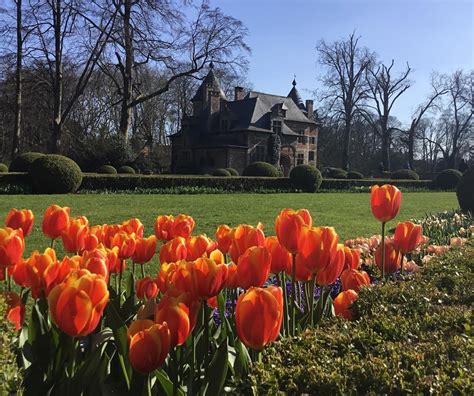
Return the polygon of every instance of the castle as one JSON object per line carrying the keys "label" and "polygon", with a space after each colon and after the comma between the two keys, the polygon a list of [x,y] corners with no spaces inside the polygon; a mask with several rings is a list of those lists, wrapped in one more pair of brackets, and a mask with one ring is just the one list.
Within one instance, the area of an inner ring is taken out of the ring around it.
{"label": "castle", "polygon": [[209,172],[216,168],[234,168],[241,173],[248,164],[259,160],[273,163],[287,176],[293,166],[301,164],[310,164],[316,166],[318,127],[313,111],[313,100],[307,100],[304,104],[296,88],[296,81],[293,79],[293,87],[287,97],[251,91],[245,94],[243,87],[235,87],[234,101],[227,99],[216,77],[211,63],[209,71],[192,100],[193,108],[192,115],[183,117],[181,131],[171,136],[172,148],[172,171],[186,173]]}

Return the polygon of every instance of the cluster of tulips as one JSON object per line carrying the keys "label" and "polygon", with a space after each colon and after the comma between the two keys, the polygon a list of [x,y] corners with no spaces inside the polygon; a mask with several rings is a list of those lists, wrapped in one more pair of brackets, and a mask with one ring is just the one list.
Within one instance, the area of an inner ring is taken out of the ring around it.
{"label": "cluster of tulips", "polygon": [[[32,230],[34,219],[32,211],[11,209],[0,232],[0,267],[8,306],[7,317],[20,330],[24,324],[25,308],[30,293],[33,300],[32,316],[21,347],[32,347],[37,338],[30,340],[34,323],[52,338],[69,337],[73,341],[57,348],[68,348],[61,356],[69,364],[57,366],[58,355],[53,353],[44,372],[43,382],[66,381],[78,375],[95,375],[84,369],[94,360],[103,360],[106,373],[121,372],[120,380],[129,391],[140,384],[151,393],[153,386],[176,394],[184,390],[191,393],[221,391],[228,376],[245,372],[252,358],[258,359],[263,348],[281,336],[293,336],[306,327],[315,325],[324,316],[338,315],[350,320],[355,317],[351,306],[357,299],[360,288],[369,286],[374,280],[361,267],[361,250],[342,244],[334,228],[315,225],[307,209],[283,209],[275,221],[275,236],[265,236],[262,225],[218,226],[214,240],[205,235],[192,235],[196,222],[189,216],[157,216],[153,235],[145,237],[143,224],[136,218],[117,224],[91,225],[85,216],[72,217],[69,208],[52,205],[44,213],[41,230],[51,241],[50,247],[24,258],[25,240]],[[385,224],[397,216],[401,202],[401,193],[395,186],[385,185],[372,187],[371,200],[372,213],[382,226],[382,236],[375,251],[374,260],[383,280],[403,267],[404,256],[414,251],[423,240],[420,226],[410,222],[399,223],[392,238],[385,237]],[[68,255],[59,260],[53,246],[59,239]],[[330,286],[340,279],[342,291],[332,300]],[[151,265],[158,249],[159,267]],[[213,321],[213,311],[220,313],[220,322]],[[104,350],[97,354],[91,345]],[[12,290],[22,288],[19,294]]]}

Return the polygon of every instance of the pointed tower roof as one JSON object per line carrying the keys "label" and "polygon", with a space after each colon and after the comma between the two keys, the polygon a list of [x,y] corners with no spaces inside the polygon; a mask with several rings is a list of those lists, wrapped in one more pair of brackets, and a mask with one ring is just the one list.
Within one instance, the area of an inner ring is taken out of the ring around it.
{"label": "pointed tower roof", "polygon": [[204,88],[207,86],[211,86],[211,90],[219,92],[221,97],[224,99],[227,99],[224,92],[221,87],[219,81],[215,75],[214,70],[213,72],[214,66],[212,60],[209,65],[209,71],[207,75],[202,82],[202,83],[191,100],[191,102],[200,101],[204,100],[203,96]]}
{"label": "pointed tower roof", "polygon": [[296,88],[296,79],[294,76],[294,79],[292,83],[293,87],[290,91],[287,97],[291,98],[294,102],[301,110],[305,111],[306,109],[302,99],[297,89]]}

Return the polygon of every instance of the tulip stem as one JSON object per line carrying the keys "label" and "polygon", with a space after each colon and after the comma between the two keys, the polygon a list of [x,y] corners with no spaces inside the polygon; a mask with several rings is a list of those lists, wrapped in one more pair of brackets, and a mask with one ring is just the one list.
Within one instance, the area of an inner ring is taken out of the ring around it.
{"label": "tulip stem", "polygon": [[296,294],[296,255],[292,253],[292,294],[291,315],[291,335],[294,336],[295,334],[295,316]]}
{"label": "tulip stem", "polygon": [[204,331],[205,353],[205,357],[204,361],[205,365],[205,371],[207,374],[208,370],[210,353],[209,348],[210,345],[209,340],[209,308],[206,301],[203,301],[203,309]]}
{"label": "tulip stem", "polygon": [[118,290],[119,304],[121,301],[121,297],[122,281],[122,277],[124,268],[124,264],[125,260],[121,260],[120,263],[119,281]]}
{"label": "tulip stem", "polygon": [[54,249],[55,241],[55,239],[51,239],[50,248],[53,249]]}
{"label": "tulip stem", "polygon": [[142,264],[140,265],[141,269],[142,278],[145,278],[145,273],[144,264]]}
{"label": "tulip stem", "polygon": [[405,256],[404,253],[401,253],[401,258],[400,271],[400,275],[403,275],[404,272],[403,268],[404,260]]}
{"label": "tulip stem", "polygon": [[283,336],[288,335],[289,335],[289,331],[288,327],[289,323],[288,318],[288,298],[286,284],[286,279],[285,274],[283,271],[280,275],[280,280],[281,286],[283,290],[284,300],[284,306],[283,327]]}
{"label": "tulip stem", "polygon": [[385,224],[387,223],[383,222],[382,223],[382,233],[381,237],[382,249],[382,279],[385,280]]}
{"label": "tulip stem", "polygon": [[315,286],[316,274],[314,274],[310,282],[309,283],[309,289],[310,295],[309,302],[310,322],[311,327],[315,326],[314,325],[314,292]]}
{"label": "tulip stem", "polygon": [[150,372],[147,376],[147,396],[152,396],[152,392],[151,379],[151,374]]}

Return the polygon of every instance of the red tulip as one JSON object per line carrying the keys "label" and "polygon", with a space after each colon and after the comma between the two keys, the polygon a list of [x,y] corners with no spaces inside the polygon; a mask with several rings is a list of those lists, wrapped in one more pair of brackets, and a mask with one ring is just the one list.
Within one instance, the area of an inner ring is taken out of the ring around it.
{"label": "red tulip", "polygon": [[[303,281],[303,282],[311,280],[313,276],[312,272],[308,269],[306,265],[306,261],[301,253],[296,254],[295,263],[295,269],[296,271],[295,276],[296,274],[295,279],[298,281]],[[286,271],[287,275],[292,276],[292,269],[291,267]]]}
{"label": "red tulip", "polygon": [[87,251],[83,254],[80,267],[89,270],[92,274],[97,274],[103,277],[106,282],[108,281],[109,273],[109,262],[107,254],[105,250],[101,249],[96,249],[91,251]]}
{"label": "red tulip", "polygon": [[178,236],[186,238],[190,237],[195,226],[195,221],[191,216],[180,214],[175,217],[171,229],[171,233],[174,237],[178,237]]}
{"label": "red tulip", "polygon": [[227,225],[220,225],[217,229],[215,234],[218,245],[218,249],[223,253],[226,254],[228,251],[230,247],[232,240],[231,233],[232,235],[232,228],[231,228]]}
{"label": "red tulip", "polygon": [[122,231],[124,231],[128,234],[130,235],[135,234],[137,237],[142,238],[143,236],[144,226],[138,218],[133,218],[123,222],[121,227]]}
{"label": "red tulip", "polygon": [[187,251],[186,242],[185,238],[178,237],[163,245],[160,249],[159,255],[161,264],[175,262],[182,260],[187,258]]}
{"label": "red tulip", "polygon": [[158,240],[165,241],[171,241],[174,237],[172,233],[172,229],[174,220],[174,216],[167,216],[163,215],[157,217],[155,221],[154,227],[155,235]]}
{"label": "red tulip", "polygon": [[359,267],[360,263],[360,250],[358,249],[352,249],[346,246],[344,248],[345,259],[344,264],[344,270],[347,269],[356,269]]}
{"label": "red tulip", "polygon": [[136,281],[136,287],[135,285],[136,290],[137,298],[141,300],[150,300],[156,298],[158,294],[159,290],[157,285],[156,280],[154,280],[149,277],[145,277]]}
{"label": "red tulip", "polygon": [[[385,238],[385,273],[393,273],[400,269],[402,256],[400,251],[396,249],[395,245],[391,239]],[[375,261],[377,266],[382,272],[382,244],[380,244],[375,253]]]}
{"label": "red tulip", "polygon": [[395,186],[386,184],[381,187],[377,185],[372,186],[371,191],[371,209],[374,216],[379,222],[385,223],[396,217],[399,211],[401,203],[401,191]]}
{"label": "red tulip", "polygon": [[256,227],[244,224],[241,224],[232,230],[231,237],[232,241],[229,249],[229,253],[233,262],[236,263],[238,262],[238,258],[250,247],[257,246],[264,246],[265,237],[262,229],[260,224]]}
{"label": "red tulip", "polygon": [[137,264],[144,264],[150,261],[155,254],[157,241],[155,236],[153,235],[147,238],[138,238],[136,241],[136,245],[134,253],[132,256],[132,260]]}
{"label": "red tulip", "polygon": [[129,358],[132,366],[135,370],[143,374],[147,374],[155,370],[164,364],[166,358],[169,353],[170,347],[170,331],[166,322],[162,324],[153,324],[149,327],[135,333],[130,333]]}
{"label": "red tulip", "polygon": [[118,255],[121,260],[125,260],[129,258],[134,254],[136,246],[136,238],[134,234],[130,235],[123,231],[119,231],[121,232],[116,233],[112,239],[111,243],[111,247],[118,247]]}
{"label": "red tulip", "polygon": [[191,236],[185,239],[187,253],[186,258],[189,262],[197,259],[201,257],[205,257],[211,252],[217,248],[217,244],[206,236],[204,235],[199,235],[195,236]]}
{"label": "red tulip", "polygon": [[352,304],[358,299],[358,295],[353,289],[349,289],[338,294],[333,303],[336,315],[343,317],[348,320],[353,320],[353,315],[351,308]]}
{"label": "red tulip", "polygon": [[14,292],[5,292],[0,294],[4,297],[7,306],[5,314],[6,319],[12,323],[15,327],[16,332],[17,331],[21,330],[24,321],[25,315],[25,307],[22,303],[20,296]]}
{"label": "red tulip", "polygon": [[277,237],[274,236],[266,237],[264,246],[267,248],[271,255],[271,274],[277,274],[281,272],[286,272],[291,273],[292,257],[288,250],[283,247],[278,241]]}
{"label": "red tulip", "polygon": [[305,227],[301,232],[299,249],[299,253],[301,256],[301,261],[311,273],[316,274],[325,270],[328,266],[336,253],[339,237],[336,233],[333,227],[317,227],[313,228]]}
{"label": "red tulip", "polygon": [[226,281],[225,282],[225,288],[231,289],[235,289],[240,286],[239,285],[237,272],[238,268],[236,264],[232,263],[230,263],[227,268],[228,268]]}
{"label": "red tulip", "polygon": [[[104,245],[104,246],[108,248],[112,248],[114,246],[113,244],[113,240],[116,234],[117,234],[122,231],[121,229],[121,225],[117,224],[107,225],[109,224],[105,224],[101,226],[101,231],[100,233],[102,237],[102,240],[100,240]],[[123,234],[128,235],[125,231]]]}
{"label": "red tulip", "polygon": [[262,287],[269,277],[272,258],[267,248],[255,246],[246,250],[244,254],[239,257],[237,267],[237,277],[239,286],[245,289],[248,289],[253,286],[256,287]]}
{"label": "red tulip", "polygon": [[324,270],[317,273],[316,279],[316,283],[321,286],[325,286],[333,284],[337,279],[340,275],[343,269],[344,263],[344,248],[342,244],[338,244],[336,252],[333,256],[328,266]]}
{"label": "red tulip", "polygon": [[66,229],[69,223],[70,217],[70,208],[66,207],[61,207],[57,205],[52,205],[47,208],[44,214],[42,226],[42,230],[45,235],[52,239],[55,239],[61,236],[62,231]]}
{"label": "red tulip", "polygon": [[172,284],[172,276],[176,270],[180,263],[171,262],[171,263],[164,262],[161,266],[156,280],[158,287],[163,293],[167,292]]}
{"label": "red tulip", "polygon": [[65,252],[74,253],[81,252],[85,247],[85,239],[88,233],[88,225],[89,223],[86,217],[82,216],[70,220],[66,228],[61,232],[61,236]]}
{"label": "red tulip", "polygon": [[109,293],[107,289],[107,284],[101,276],[93,274],[86,270],[82,270],[77,272],[72,273],[64,282],[59,284],[52,289],[48,297],[48,302],[52,319],[62,331],[72,337],[85,336],[94,331],[98,324],[109,298]]}
{"label": "red tulip", "polygon": [[12,207],[8,213],[5,221],[5,225],[10,228],[15,229],[22,229],[24,237],[28,236],[32,229],[34,222],[34,216],[32,211],[27,209],[18,210]]}
{"label": "red tulip", "polygon": [[359,293],[360,287],[370,285],[371,281],[369,275],[364,271],[359,271],[355,269],[346,269],[341,273],[342,290],[347,290],[351,289],[358,293]]}
{"label": "red tulip", "polygon": [[406,222],[398,223],[394,234],[393,241],[396,247],[400,251],[405,254],[414,251],[418,245],[421,241],[422,233],[422,229],[421,225],[416,225],[409,221]]}
{"label": "red tulip", "polygon": [[247,291],[239,296],[235,311],[235,318],[237,333],[241,341],[247,346],[257,350],[263,349],[268,343],[272,342],[278,337],[283,317],[283,293],[281,287],[270,286],[267,288],[251,288]]}
{"label": "red tulip", "polygon": [[4,228],[0,228],[0,271],[7,267],[12,267],[16,264],[21,261],[25,246],[23,232],[21,229],[16,230],[8,227]]}
{"label": "red tulip", "polygon": [[283,246],[291,253],[296,254],[298,251],[301,234],[304,226],[311,227],[312,225],[312,219],[309,213],[306,209],[301,209],[298,211],[291,209],[283,209],[280,213],[275,222],[275,227],[277,236],[280,243]]}

